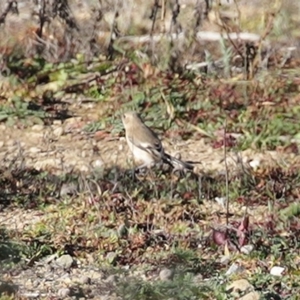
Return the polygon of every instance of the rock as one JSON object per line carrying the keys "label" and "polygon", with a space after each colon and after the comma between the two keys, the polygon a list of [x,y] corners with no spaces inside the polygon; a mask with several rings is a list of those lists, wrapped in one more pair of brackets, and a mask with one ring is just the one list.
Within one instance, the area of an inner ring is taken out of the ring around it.
{"label": "rock", "polygon": [[92,166],[95,168],[99,168],[103,166],[104,162],[100,159],[97,159],[92,162]]}
{"label": "rock", "polygon": [[166,268],[165,268],[161,270],[159,274],[159,277],[161,281],[165,281],[172,280],[174,276],[174,271],[170,269]]}
{"label": "rock", "polygon": [[63,255],[57,259],[56,262],[57,265],[65,269],[68,269],[72,267],[70,266],[72,266],[74,262],[73,258],[69,255]]}
{"label": "rock", "polygon": [[226,291],[232,293],[241,292],[250,291],[251,291],[255,288],[245,279],[241,279],[233,282],[228,286],[226,287]]}
{"label": "rock", "polygon": [[60,196],[62,197],[70,195],[75,195],[77,193],[78,189],[78,184],[77,184],[74,182],[70,182],[68,183],[64,183],[61,187],[60,192]]}
{"label": "rock", "polygon": [[274,276],[282,276],[285,269],[285,268],[277,266],[275,266],[270,270],[270,274]]}
{"label": "rock", "polygon": [[53,125],[60,126],[62,125],[62,121],[60,120],[54,120],[53,123]]}
{"label": "rock", "polygon": [[118,256],[119,255],[115,252],[111,251],[112,252],[108,252],[106,256],[106,260],[111,264],[113,264]]}
{"label": "rock", "polygon": [[43,159],[38,160],[35,164],[34,162],[34,168],[36,168],[38,170],[43,170],[49,168],[47,167],[51,167],[53,168],[61,165],[61,161],[60,159],[50,158],[44,158],[46,159],[41,160]]}
{"label": "rock", "polygon": [[92,270],[89,272],[89,276],[91,279],[98,280],[99,280],[103,278],[103,273],[99,271],[96,271]]}
{"label": "rock", "polygon": [[83,165],[79,167],[78,166],[78,170],[79,170],[84,173],[86,173],[90,171],[90,168],[88,166],[84,165]]}
{"label": "rock", "polygon": [[254,291],[252,292],[251,292],[239,298],[239,300],[259,300],[261,295],[259,295],[261,294],[255,291]]}
{"label": "rock", "polygon": [[198,284],[196,285],[203,283],[203,278],[202,274],[198,274],[194,276],[193,280],[194,284]]}
{"label": "rock", "polygon": [[64,133],[64,129],[62,127],[58,127],[53,130],[53,134],[55,137],[59,137]]}
{"label": "rock", "polygon": [[55,252],[55,254],[50,255],[44,258],[44,263],[48,264],[57,259],[58,257],[58,256]]}
{"label": "rock", "polygon": [[240,250],[241,250],[241,252],[247,255],[248,255],[253,251],[254,247],[254,245],[248,244],[250,245],[246,245],[242,246]]}
{"label": "rock", "polygon": [[44,129],[44,125],[38,124],[34,124],[36,125],[33,125],[31,129],[34,131],[38,131],[39,132],[43,130]]}
{"label": "rock", "polygon": [[58,296],[64,299],[65,298],[69,296],[71,292],[69,288],[62,288],[58,290]]}
{"label": "rock", "polygon": [[230,275],[239,273],[243,271],[244,269],[244,268],[235,263],[233,264],[232,264],[225,274],[225,275],[230,276]]}
{"label": "rock", "polygon": [[117,283],[119,279],[119,277],[117,275],[113,274],[109,276],[108,277],[106,280],[106,282],[111,283]]}
{"label": "rock", "polygon": [[33,154],[35,154],[41,152],[41,149],[37,147],[31,147],[30,149],[29,147],[29,152]]}
{"label": "rock", "polygon": [[91,278],[89,276],[85,275],[84,275],[80,278],[79,278],[78,282],[82,284],[86,284],[90,285],[91,283]]}
{"label": "rock", "polygon": [[231,256],[229,255],[223,255],[220,259],[220,263],[225,265],[229,263],[231,258]]}

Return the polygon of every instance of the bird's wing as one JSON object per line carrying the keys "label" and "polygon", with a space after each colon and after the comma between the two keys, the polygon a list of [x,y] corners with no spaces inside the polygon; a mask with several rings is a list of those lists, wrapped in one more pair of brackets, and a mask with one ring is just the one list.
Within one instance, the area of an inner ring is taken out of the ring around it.
{"label": "bird's wing", "polygon": [[155,156],[158,157],[158,158],[162,156],[163,150],[162,144],[160,140],[159,139],[153,140],[152,143],[140,141],[136,139],[135,140],[132,136],[128,136],[129,141],[136,147],[140,148],[142,150],[146,151],[150,154]]}

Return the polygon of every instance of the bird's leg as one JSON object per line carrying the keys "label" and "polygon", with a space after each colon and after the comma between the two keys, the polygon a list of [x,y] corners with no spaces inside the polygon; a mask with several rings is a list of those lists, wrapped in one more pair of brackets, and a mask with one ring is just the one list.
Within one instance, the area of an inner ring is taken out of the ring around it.
{"label": "bird's leg", "polygon": [[149,168],[149,164],[147,163],[145,163],[135,168],[135,172],[139,172],[138,173],[140,172],[145,173],[148,168]]}

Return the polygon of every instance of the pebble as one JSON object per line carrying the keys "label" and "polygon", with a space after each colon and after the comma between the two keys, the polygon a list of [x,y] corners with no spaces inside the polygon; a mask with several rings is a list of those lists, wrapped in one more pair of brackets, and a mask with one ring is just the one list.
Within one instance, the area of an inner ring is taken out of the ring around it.
{"label": "pebble", "polygon": [[159,274],[159,277],[161,281],[167,281],[172,280],[174,275],[174,271],[170,269],[166,268],[165,268],[161,270]]}
{"label": "pebble", "polygon": [[244,268],[235,263],[233,264],[232,264],[225,274],[225,275],[229,276],[230,275],[239,273],[243,271],[244,269]]}
{"label": "pebble", "polygon": [[41,149],[36,147],[31,147],[30,149],[29,147],[29,152],[35,154],[41,152]]}
{"label": "pebble", "polygon": [[119,279],[119,277],[117,275],[113,274],[109,276],[108,276],[106,280],[106,282],[113,283],[117,283]]}
{"label": "pebble", "polygon": [[95,168],[99,168],[103,166],[104,162],[100,159],[97,159],[92,162],[92,166]]}
{"label": "pebble", "polygon": [[65,183],[61,186],[60,195],[62,197],[70,195],[73,195],[77,193],[78,189],[78,188],[77,184],[73,182],[68,182],[70,183]]}
{"label": "pebble", "polygon": [[103,273],[99,271],[95,271],[93,270],[89,272],[89,276],[91,279],[98,280],[103,278]]}
{"label": "pebble", "polygon": [[53,125],[60,126],[62,125],[62,121],[60,120],[54,120],[53,123]]}
{"label": "pebble", "polygon": [[42,131],[44,129],[44,125],[38,124],[33,125],[31,128],[33,131]]}
{"label": "pebble", "polygon": [[38,161],[34,163],[34,168],[36,168],[38,170],[43,170],[48,168],[49,167],[57,167],[61,165],[61,161],[60,159],[50,158],[46,158],[42,160],[38,160]]}
{"label": "pebble", "polygon": [[71,268],[72,264],[73,266],[74,261],[72,257],[70,255],[66,254],[64,255],[63,255],[56,260],[56,264],[61,267],[67,269]]}
{"label": "pebble", "polygon": [[285,268],[277,266],[275,266],[270,270],[270,274],[274,276],[282,276],[285,269]]}
{"label": "pebble", "polygon": [[241,279],[233,282],[228,286],[226,287],[226,291],[232,293],[240,292],[244,292],[248,290],[251,291],[255,288],[245,279]]}
{"label": "pebble", "polygon": [[249,255],[254,249],[254,245],[248,244],[250,245],[246,245],[242,246],[240,250],[241,250],[241,252],[247,255]]}
{"label": "pebble", "polygon": [[53,132],[54,136],[59,137],[62,135],[63,135],[64,131],[62,127],[58,127],[54,129]]}
{"label": "pebble", "polygon": [[58,294],[59,297],[64,298],[68,297],[69,296],[71,292],[69,288],[63,288],[59,289],[57,294]]}
{"label": "pebble", "polygon": [[89,276],[83,275],[78,281],[82,284],[86,284],[90,285],[91,283],[91,278]]}

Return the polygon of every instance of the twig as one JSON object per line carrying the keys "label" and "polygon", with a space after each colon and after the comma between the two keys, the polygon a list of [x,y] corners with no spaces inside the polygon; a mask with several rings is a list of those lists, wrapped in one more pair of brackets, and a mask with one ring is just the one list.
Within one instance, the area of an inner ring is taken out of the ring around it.
{"label": "twig", "polygon": [[224,133],[224,156],[225,172],[226,190],[225,194],[226,202],[226,226],[230,225],[229,224],[229,185],[228,172],[227,155],[226,139],[227,129],[227,116],[225,111],[225,116]]}
{"label": "twig", "polygon": [[114,34],[118,31],[117,28],[116,23],[116,19],[117,19],[119,15],[118,8],[120,4],[120,1],[118,0],[115,3],[115,7],[114,16],[111,29],[110,36],[110,41],[108,47],[108,58],[110,61],[113,57],[114,51],[113,43],[114,45],[115,38]]}

